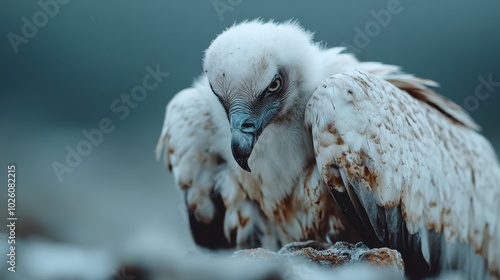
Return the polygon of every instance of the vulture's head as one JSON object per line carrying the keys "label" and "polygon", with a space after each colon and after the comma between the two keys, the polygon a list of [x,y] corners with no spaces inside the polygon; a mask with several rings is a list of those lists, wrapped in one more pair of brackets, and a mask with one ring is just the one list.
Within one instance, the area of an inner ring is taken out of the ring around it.
{"label": "vulture's head", "polygon": [[204,69],[213,92],[217,97],[227,113],[232,135],[231,147],[233,155],[240,167],[249,172],[248,160],[257,141],[262,132],[271,124],[285,124],[290,121],[292,115],[302,112],[306,105],[304,95],[314,89],[313,78],[318,48],[312,41],[312,34],[293,22],[282,23],[251,21],[232,26],[217,37],[206,51],[204,61]]}

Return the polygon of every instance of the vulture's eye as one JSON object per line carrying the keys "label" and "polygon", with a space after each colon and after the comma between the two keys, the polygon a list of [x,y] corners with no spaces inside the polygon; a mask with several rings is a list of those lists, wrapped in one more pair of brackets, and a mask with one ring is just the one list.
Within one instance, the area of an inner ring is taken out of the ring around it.
{"label": "vulture's eye", "polygon": [[276,77],[270,85],[269,84],[268,91],[270,93],[274,93],[279,91],[280,90],[281,90],[283,83],[281,76],[277,76],[279,77]]}

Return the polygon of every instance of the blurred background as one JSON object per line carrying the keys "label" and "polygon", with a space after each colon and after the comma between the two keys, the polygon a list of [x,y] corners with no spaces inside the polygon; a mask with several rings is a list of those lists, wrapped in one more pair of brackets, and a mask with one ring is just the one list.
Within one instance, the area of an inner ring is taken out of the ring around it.
{"label": "blurred background", "polygon": [[[401,65],[405,71],[436,80],[442,85],[438,92],[466,108],[483,129],[483,133],[500,151],[500,36],[500,1],[413,1],[409,0],[367,1],[299,1],[227,0],[205,1],[133,1],[129,0],[89,1],[50,0],[32,1],[2,0],[0,4],[0,150],[0,220],[7,221],[7,164],[17,164],[17,229],[18,271],[30,275],[44,265],[34,266],[32,256],[45,256],[46,263],[60,255],[55,248],[80,248],[96,254],[98,262],[113,265],[115,255],[127,256],[126,252],[170,250],[182,254],[195,249],[186,223],[180,196],[162,161],[156,161],[154,150],[163,122],[165,106],[175,93],[188,86],[201,71],[203,52],[217,35],[235,22],[256,18],[282,20],[296,19],[307,29],[315,31],[315,40],[325,42],[329,47],[344,45],[361,59]],[[97,129],[104,118],[108,118],[115,130],[102,136],[100,143],[91,146],[91,151],[80,145],[87,155],[73,161],[73,168],[67,165],[65,157],[87,137],[81,132]],[[129,106],[123,98],[142,83],[144,77],[157,68],[169,76],[157,77],[158,86],[144,95],[141,100]],[[381,19],[379,11],[388,9],[388,4],[398,8],[389,18]],[[2,250],[0,279],[6,269],[5,254]],[[60,169],[63,164],[67,166],[62,175],[54,171],[55,165]],[[5,251],[7,243],[2,234],[0,248]],[[154,240],[155,246],[140,245],[146,240]],[[0,233],[6,233],[6,226],[0,226]],[[44,274],[38,271],[36,275],[42,279]],[[475,90],[482,85],[479,95]]]}

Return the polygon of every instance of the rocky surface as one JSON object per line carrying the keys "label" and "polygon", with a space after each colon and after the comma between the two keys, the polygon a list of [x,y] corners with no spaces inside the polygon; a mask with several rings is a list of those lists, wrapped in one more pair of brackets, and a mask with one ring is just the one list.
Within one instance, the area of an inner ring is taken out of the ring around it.
{"label": "rocky surface", "polygon": [[[386,276],[396,279],[400,279],[404,278],[404,264],[400,253],[395,250],[387,248],[382,248],[370,249],[362,243],[352,244],[344,242],[338,242],[334,244],[324,243],[313,241],[308,241],[304,242],[297,242],[286,245],[276,253],[262,248],[242,250],[234,253],[232,258],[246,259],[250,259],[261,262],[275,263],[285,267],[289,267],[296,268],[298,263],[302,266],[308,266],[309,270],[314,269],[326,271],[330,270],[333,272],[338,268],[347,266],[351,264],[358,264],[382,270]],[[295,276],[301,276],[300,273],[295,273]],[[379,279],[374,275],[374,279]],[[298,280],[304,278],[294,278]]]}
{"label": "rocky surface", "polygon": [[[399,252],[385,248],[370,249],[360,243],[352,244],[338,242],[334,245],[312,241],[292,243],[285,246],[279,251],[275,252],[260,248],[243,250],[234,252],[206,253],[186,252],[175,246],[175,240],[164,242],[150,236],[142,240],[136,239],[132,244],[114,252],[56,242],[38,238],[19,239],[18,266],[16,273],[7,273],[4,266],[0,272],[0,279],[13,280],[29,279],[46,280],[80,279],[99,280],[206,280],[296,280],[365,279],[370,280],[381,279],[403,279],[403,263]],[[0,248],[0,253],[4,253],[4,248]]]}
{"label": "rocky surface", "polygon": [[283,247],[278,253],[282,255],[290,254],[294,256],[301,256],[306,258],[311,261],[327,267],[333,268],[352,262],[365,262],[378,267],[385,267],[397,270],[402,274],[404,274],[404,264],[400,253],[395,250],[387,248],[382,248],[370,249],[362,243],[352,244],[345,242],[338,242],[333,245],[326,243],[321,243],[314,241],[292,243]]}

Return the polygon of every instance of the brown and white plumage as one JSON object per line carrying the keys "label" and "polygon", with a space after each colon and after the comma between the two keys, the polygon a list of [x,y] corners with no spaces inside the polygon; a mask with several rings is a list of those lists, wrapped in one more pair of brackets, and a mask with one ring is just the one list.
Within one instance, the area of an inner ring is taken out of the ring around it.
{"label": "brown and white plumage", "polygon": [[204,63],[205,74],[189,89],[183,90],[170,101],[157,151],[159,156],[164,149],[167,163],[184,195],[189,210],[192,233],[196,242],[208,248],[249,247],[259,246],[275,249],[288,242],[311,239],[356,241],[360,239],[370,246],[388,246],[402,251],[409,275],[420,276],[450,269],[462,269],[469,277],[479,278],[498,277],[500,266],[500,198],[500,168],[495,154],[488,141],[476,132],[478,126],[460,107],[429,89],[435,82],[400,72],[399,67],[375,62],[360,62],[341,48],[324,49],[311,41],[313,36],[296,24],[252,21],[233,26],[217,37],[207,50]]}

